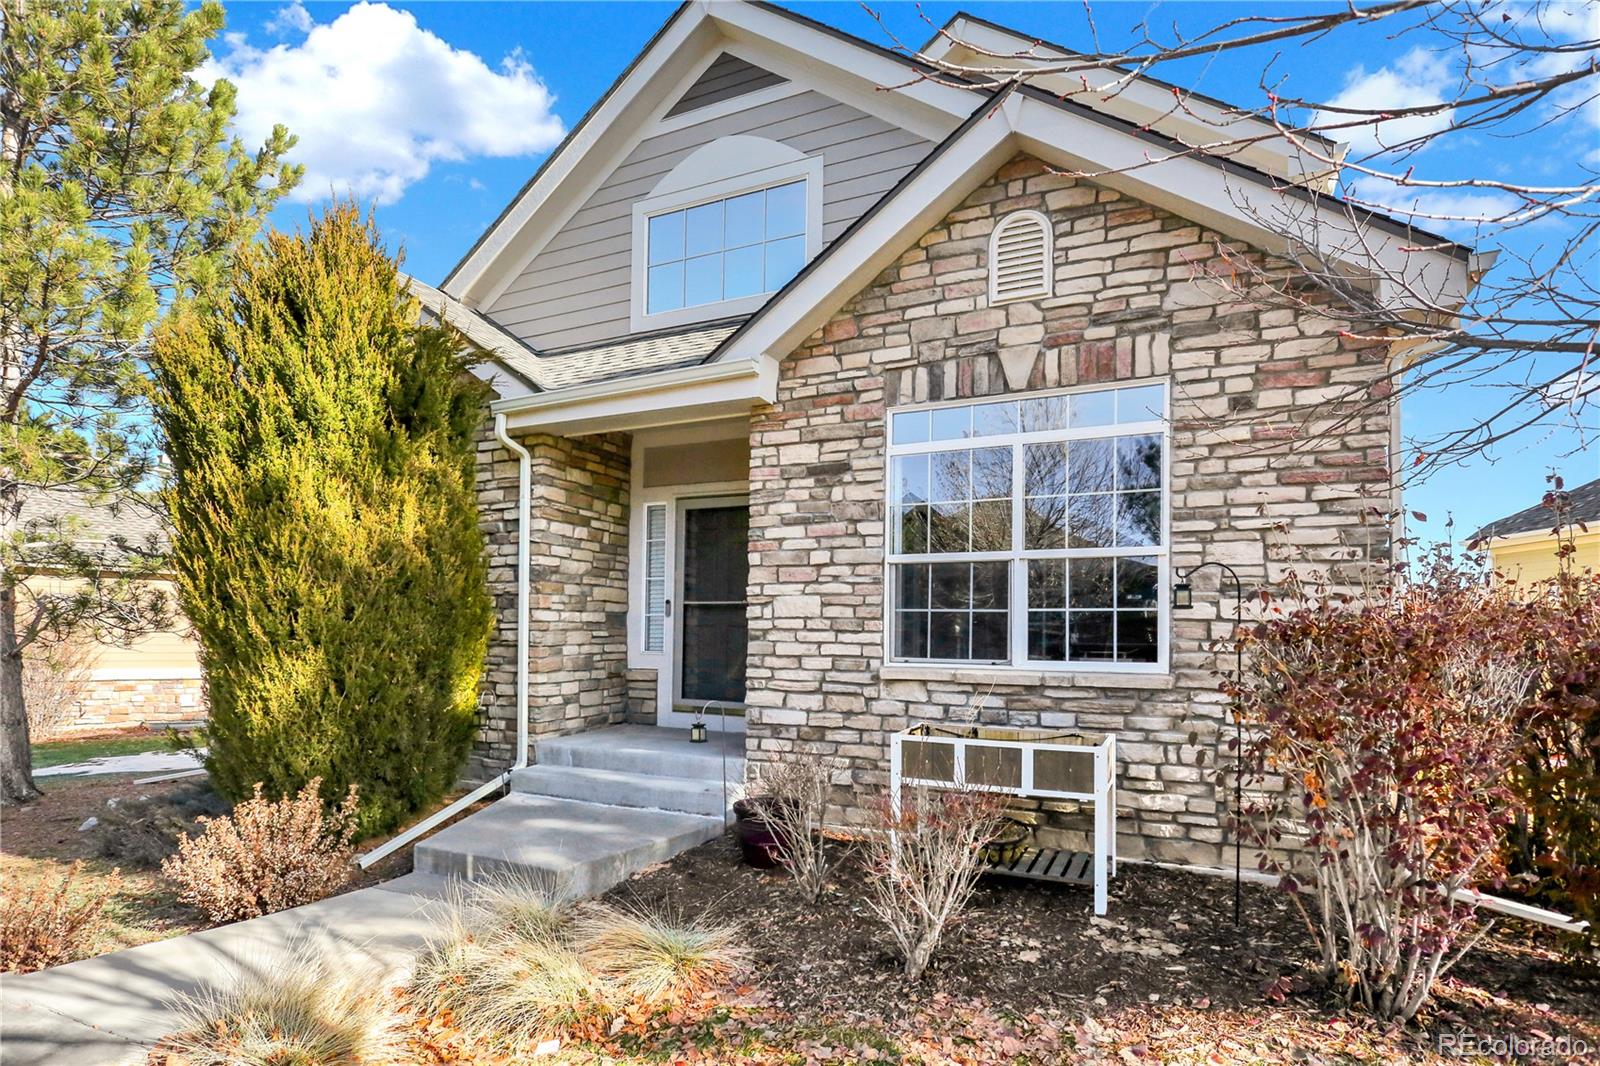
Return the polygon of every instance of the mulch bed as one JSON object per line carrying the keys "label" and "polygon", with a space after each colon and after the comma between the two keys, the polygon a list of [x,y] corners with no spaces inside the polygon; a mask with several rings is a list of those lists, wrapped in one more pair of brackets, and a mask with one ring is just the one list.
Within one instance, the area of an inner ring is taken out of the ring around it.
{"label": "mulch bed", "polygon": [[1113,884],[1107,918],[1094,918],[1087,889],[994,878],[984,880],[969,911],[948,936],[929,974],[912,984],[900,974],[890,941],[867,907],[862,869],[850,856],[839,862],[826,900],[813,912],[789,889],[784,876],[743,867],[730,835],[645,872],[610,892],[610,900],[739,923],[754,957],[753,983],[768,1006],[799,1026],[895,1028],[949,1015],[951,1003],[980,1004],[995,1016],[1060,1020],[1084,1055],[1097,1046],[1114,1055],[1132,1047],[1136,1058],[1165,1042],[1188,1049],[1215,1039],[1219,1062],[1274,1058],[1274,1049],[1293,1051],[1310,1041],[1356,1059],[1430,1056],[1439,1035],[1460,1032],[1582,1039],[1600,1052],[1600,978],[1564,960],[1558,935],[1515,922],[1498,929],[1446,978],[1427,1014],[1409,1029],[1385,1030],[1358,1012],[1346,1010],[1311,977],[1309,941],[1298,914],[1285,895],[1247,883],[1242,927],[1232,924],[1232,881],[1126,863]]}

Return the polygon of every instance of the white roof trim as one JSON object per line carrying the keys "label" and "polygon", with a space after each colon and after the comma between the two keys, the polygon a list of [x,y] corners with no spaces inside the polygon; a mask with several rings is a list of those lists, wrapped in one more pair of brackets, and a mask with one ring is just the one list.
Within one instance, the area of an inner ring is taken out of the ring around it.
{"label": "white roof trim", "polygon": [[[529,237],[540,247],[587,198],[589,186],[599,184],[611,170],[614,154],[595,151],[619,123],[630,119],[636,131],[665,113],[678,99],[647,96],[642,90],[663,74],[688,88],[715,56],[708,56],[702,44],[716,33],[708,24],[709,0],[695,0],[678,11],[632,67],[545,164],[542,171],[518,195],[441,287],[447,294],[480,307],[493,299],[484,291],[486,277],[503,254],[514,253],[520,238]],[[539,229],[545,232],[542,240],[526,232],[530,224],[552,198],[554,191],[575,177],[588,179],[583,192],[575,191],[561,197],[565,208]],[[505,272],[514,278],[516,269]]]}
{"label": "white roof trim", "polygon": [[497,401],[490,406],[493,413],[506,415],[508,428],[570,435],[639,429],[644,427],[703,421],[747,413],[754,404],[776,400],[776,369],[754,361],[738,360],[694,365]]}
{"label": "white roof trim", "polygon": [[[1109,99],[1092,90],[1115,81],[1126,73],[1110,67],[1101,67],[1083,74],[1094,85],[1085,93],[1079,75],[1044,75],[1032,83],[1052,93],[1072,93],[1072,98],[1083,105],[1200,145],[1234,137],[1265,137],[1262,141],[1242,146],[1230,154],[1240,162],[1294,180],[1310,180],[1329,193],[1338,174],[1319,159],[1306,157],[1267,120],[1237,113],[1210,100],[1185,92],[1181,110],[1177,110],[1172,90],[1145,78],[1135,78]],[[955,40],[940,34],[929,43],[924,54],[934,59],[1022,69],[1031,64],[1027,55],[1012,56],[1007,53],[1031,53],[1040,64],[1060,59],[1089,59],[1093,58],[960,13],[946,27]],[[1347,145],[1330,141],[1325,150],[1333,159],[1342,159]],[[974,52],[974,48],[1000,54],[995,56]]]}

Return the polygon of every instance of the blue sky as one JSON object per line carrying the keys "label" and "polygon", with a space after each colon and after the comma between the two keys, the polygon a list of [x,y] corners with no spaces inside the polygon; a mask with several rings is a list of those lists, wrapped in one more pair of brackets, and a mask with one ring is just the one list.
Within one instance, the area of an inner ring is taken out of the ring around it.
{"label": "blue sky", "polygon": [[[675,8],[670,3],[413,3],[391,0],[385,4],[239,2],[229,7],[226,38],[216,43],[213,70],[241,83],[240,129],[248,138],[278,120],[303,138],[297,153],[310,173],[296,202],[280,206],[274,222],[294,229],[334,191],[349,191],[374,204],[386,238],[405,250],[407,270],[428,282],[438,283],[538,166],[563,133],[579,120]],[[1441,470],[1407,493],[1407,506],[1428,515],[1415,529],[1426,538],[1443,538],[1451,516],[1458,534],[1537,501],[1552,467],[1574,484],[1600,476],[1600,449],[1576,452],[1581,432],[1569,428],[1526,435],[1462,466]],[[1424,102],[1448,74],[1449,55],[1423,49],[1421,38],[1360,31],[1285,50],[1273,63],[1273,77],[1287,77],[1289,90],[1309,100],[1364,93]],[[962,8],[1025,32],[1090,52],[1095,46],[1081,6],[1075,3],[882,4],[882,26],[857,3],[791,3],[793,9],[878,43],[918,46],[932,33],[924,17],[938,24]],[[1481,170],[1549,182],[1574,178],[1576,165],[1600,165],[1600,132],[1593,107],[1557,125],[1514,139],[1484,137],[1429,149],[1416,162],[1434,176],[1453,177]],[[1141,18],[1161,30],[1176,24],[1190,33],[1260,9],[1260,5],[1125,3],[1096,4],[1093,18],[1103,51],[1127,45]],[[1236,103],[1259,103],[1264,54],[1254,59],[1194,60],[1161,68],[1160,77]],[[1404,412],[1406,434],[1424,434],[1489,408],[1499,395],[1481,387],[1463,385],[1409,399]],[[1560,235],[1534,232],[1519,238],[1523,249]],[[1600,405],[1589,405],[1584,426],[1600,429]],[[1473,244],[1470,230],[1449,234]]]}

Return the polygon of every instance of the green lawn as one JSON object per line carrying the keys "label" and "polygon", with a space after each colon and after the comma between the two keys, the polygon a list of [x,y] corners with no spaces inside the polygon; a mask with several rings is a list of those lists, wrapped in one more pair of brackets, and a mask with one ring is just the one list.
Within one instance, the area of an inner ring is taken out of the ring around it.
{"label": "green lawn", "polygon": [[91,760],[102,757],[133,754],[167,749],[169,742],[166,734],[142,734],[132,736],[53,741],[34,744],[32,748],[34,769]]}

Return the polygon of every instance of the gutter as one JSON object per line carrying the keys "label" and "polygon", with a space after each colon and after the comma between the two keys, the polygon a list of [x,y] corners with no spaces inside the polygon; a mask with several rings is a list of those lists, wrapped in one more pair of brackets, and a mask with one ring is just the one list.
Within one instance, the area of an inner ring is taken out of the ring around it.
{"label": "gutter", "polygon": [[694,363],[661,371],[611,379],[538,393],[534,395],[493,401],[490,408],[500,425],[505,416],[552,410],[582,403],[655,393],[685,386],[716,383],[760,376],[761,368],[757,360],[730,360],[711,363]]}
{"label": "gutter", "polygon": [[515,701],[517,724],[517,750],[512,766],[430,816],[356,859],[357,866],[365,869],[491,794],[508,786],[513,773],[528,766],[529,715],[528,710],[530,624],[529,619],[531,456],[526,448],[509,436],[504,413],[494,414],[494,434],[500,443],[518,457],[517,615]]}

